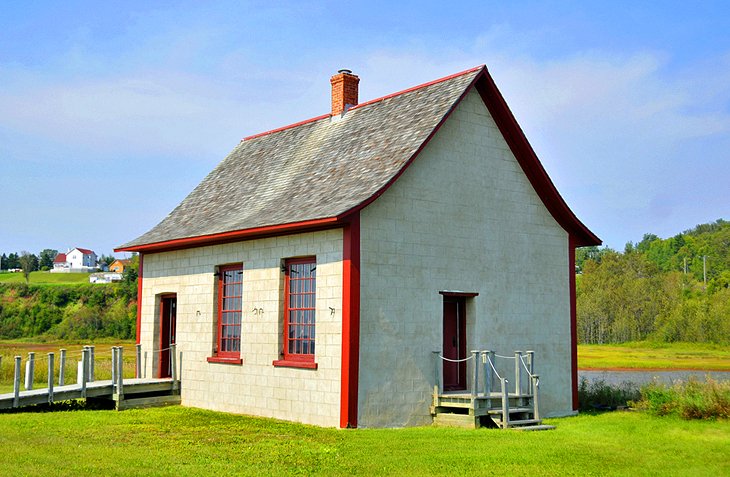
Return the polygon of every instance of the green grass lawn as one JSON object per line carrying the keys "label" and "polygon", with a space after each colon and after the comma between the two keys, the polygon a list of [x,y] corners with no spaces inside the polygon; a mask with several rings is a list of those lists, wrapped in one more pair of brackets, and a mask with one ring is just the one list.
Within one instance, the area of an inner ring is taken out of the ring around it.
{"label": "green grass lawn", "polygon": [[730,423],[721,421],[685,421],[673,418],[660,418],[637,412],[621,412],[548,420],[558,429],[544,432],[426,428],[370,430],[336,430],[180,407],[124,411],[84,411],[0,414],[0,476],[42,476],[113,475],[117,476],[282,475],[346,475],[449,476],[508,475],[512,476],[575,475],[669,476],[674,475],[710,476],[730,475]]}
{"label": "green grass lawn", "polygon": [[[30,273],[29,280],[29,284],[62,284],[89,283],[89,273],[53,273],[40,271],[36,271]],[[22,272],[9,273],[5,272],[0,273],[0,283],[25,283],[25,279]]]}
{"label": "green grass lawn", "polygon": [[608,345],[578,345],[578,368],[583,369],[651,369],[655,370],[668,369],[676,369],[730,371],[730,348],[726,346],[698,343],[664,343],[635,342],[631,343]]}

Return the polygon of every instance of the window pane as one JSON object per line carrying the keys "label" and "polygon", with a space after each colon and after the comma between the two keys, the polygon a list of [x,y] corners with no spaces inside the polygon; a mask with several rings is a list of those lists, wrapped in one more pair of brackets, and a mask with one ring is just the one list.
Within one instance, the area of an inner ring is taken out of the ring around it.
{"label": "window pane", "polygon": [[314,353],[316,282],[315,278],[316,268],[316,262],[291,261],[287,266],[288,273],[286,275],[287,284],[285,289],[287,294],[286,299],[287,310],[285,312],[288,330],[284,338],[286,342],[284,348],[287,354],[299,354],[310,355]]}
{"label": "window pane", "polygon": [[242,266],[239,265],[234,268],[221,270],[219,277],[220,283],[220,296],[218,297],[220,310],[218,318],[220,328],[218,348],[220,352],[229,353],[239,353],[241,344],[240,340],[242,316],[242,283],[243,273]]}

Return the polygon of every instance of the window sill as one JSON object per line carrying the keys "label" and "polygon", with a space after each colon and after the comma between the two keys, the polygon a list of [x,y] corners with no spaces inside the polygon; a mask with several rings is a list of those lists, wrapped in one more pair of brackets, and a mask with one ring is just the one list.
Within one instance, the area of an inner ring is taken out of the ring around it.
{"label": "window sill", "polygon": [[302,368],[305,369],[314,369],[316,370],[318,366],[316,362],[312,361],[306,361],[284,360],[276,360],[272,362],[273,366],[278,367]]}
{"label": "window sill", "polygon": [[227,357],[221,357],[213,356],[207,358],[207,362],[212,363],[231,364],[236,365],[240,365],[244,362],[241,358]]}

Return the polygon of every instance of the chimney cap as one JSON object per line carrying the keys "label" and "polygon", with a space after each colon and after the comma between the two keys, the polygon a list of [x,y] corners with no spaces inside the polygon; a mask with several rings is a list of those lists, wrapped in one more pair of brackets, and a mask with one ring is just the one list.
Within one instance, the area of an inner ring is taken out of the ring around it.
{"label": "chimney cap", "polygon": [[348,69],[339,69],[338,72],[340,74],[344,73],[345,74],[352,74],[352,70]]}

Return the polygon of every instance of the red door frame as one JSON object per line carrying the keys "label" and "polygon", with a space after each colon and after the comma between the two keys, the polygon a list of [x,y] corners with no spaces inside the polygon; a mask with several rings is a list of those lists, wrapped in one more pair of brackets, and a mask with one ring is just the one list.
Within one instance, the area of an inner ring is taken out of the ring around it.
{"label": "red door frame", "polygon": [[175,343],[176,337],[176,294],[168,294],[160,296],[160,315],[159,319],[160,327],[160,350],[158,372],[158,378],[164,378],[171,377],[171,368],[170,370],[171,360],[170,345]]}
{"label": "red door frame", "polygon": [[[452,360],[464,360],[467,356],[466,327],[466,301],[465,297],[444,296],[443,303],[443,357]],[[443,369],[444,391],[466,390],[466,361],[454,362],[443,360]]]}

